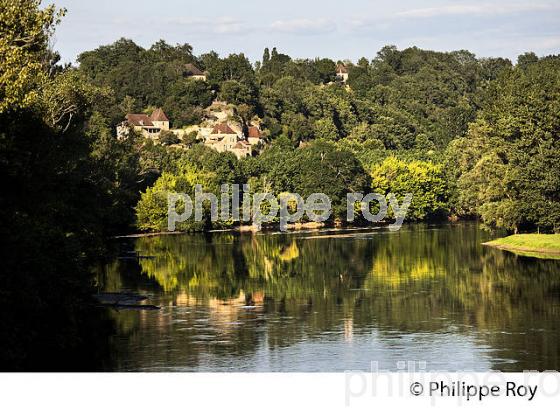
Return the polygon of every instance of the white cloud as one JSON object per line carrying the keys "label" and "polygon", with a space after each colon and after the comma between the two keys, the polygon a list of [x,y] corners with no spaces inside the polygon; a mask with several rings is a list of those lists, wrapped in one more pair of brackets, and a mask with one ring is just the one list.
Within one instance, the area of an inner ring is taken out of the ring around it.
{"label": "white cloud", "polygon": [[291,20],[278,20],[272,23],[270,27],[270,30],[284,33],[301,34],[305,34],[309,35],[314,34],[321,34],[335,31],[337,28],[336,24],[332,21],[327,19],[295,19]]}
{"label": "white cloud", "polygon": [[543,3],[505,4],[466,4],[457,4],[439,7],[433,7],[407,10],[396,13],[396,17],[415,18],[427,18],[451,15],[480,15],[484,16],[501,15],[514,13],[548,11],[560,10],[560,4]]}
{"label": "white cloud", "polygon": [[227,16],[221,16],[223,17],[207,18],[185,18],[181,17],[169,19],[167,20],[167,24],[175,24],[179,25],[188,32],[199,33],[230,34],[244,33],[248,31],[248,28],[242,20]]}
{"label": "white cloud", "polygon": [[[499,3],[485,3],[465,2],[434,7],[400,10],[374,16],[354,16],[348,19],[344,26],[351,31],[384,35],[400,36],[400,37],[427,33],[434,36],[441,36],[441,33],[455,33],[459,31],[470,36],[473,30],[488,32],[494,29],[498,35],[505,31],[527,34],[533,34],[527,27],[535,27],[530,30],[538,30],[543,27],[549,27],[560,19],[560,2],[556,4],[540,2],[534,3],[525,2]],[[538,18],[530,13],[539,13]],[[539,26],[538,20],[542,20]]]}
{"label": "white cloud", "polygon": [[483,48],[487,50],[489,55],[494,55],[498,54],[504,50],[510,50],[510,54],[517,55],[529,51],[535,52],[539,55],[558,54],[558,50],[560,47],[560,36],[550,35],[552,36],[515,36],[504,38],[492,39],[494,40],[485,42]]}

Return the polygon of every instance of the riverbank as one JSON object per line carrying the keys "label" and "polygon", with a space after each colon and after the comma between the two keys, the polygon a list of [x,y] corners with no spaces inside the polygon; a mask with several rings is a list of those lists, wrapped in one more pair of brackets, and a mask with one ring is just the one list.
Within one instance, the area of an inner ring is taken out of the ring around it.
{"label": "riverbank", "polygon": [[483,245],[489,246],[508,251],[524,256],[528,256],[549,259],[560,259],[560,234],[517,234],[483,243]]}
{"label": "riverbank", "polygon": [[[263,231],[270,231],[278,228],[279,224],[271,224],[263,226],[260,230],[253,225],[238,225],[230,228],[218,229],[214,229],[206,231],[186,232],[188,231],[168,231],[136,233],[115,236],[114,239],[129,238],[136,238],[167,235],[181,235],[191,233],[205,233],[230,232],[251,233],[255,233]],[[309,222],[287,224],[288,231],[313,230],[323,229],[324,228],[330,226],[322,222]],[[335,223],[333,226],[337,226]]]}

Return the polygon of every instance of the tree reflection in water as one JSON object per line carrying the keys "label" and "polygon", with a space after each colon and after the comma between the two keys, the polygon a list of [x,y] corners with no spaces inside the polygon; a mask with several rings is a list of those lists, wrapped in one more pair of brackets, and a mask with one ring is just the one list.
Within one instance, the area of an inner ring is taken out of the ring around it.
{"label": "tree reflection in water", "polygon": [[386,360],[428,360],[428,367],[449,370],[487,370],[560,369],[558,338],[560,334],[560,262],[521,257],[480,245],[491,237],[474,224],[438,226],[413,225],[394,233],[381,229],[305,233],[244,235],[232,233],[151,237],[136,239],[135,248],[142,254],[156,256],[136,263],[114,263],[106,268],[103,277],[105,290],[114,291],[124,289],[153,294],[151,302],[164,306],[160,312],[115,312],[120,334],[115,342],[121,369],[146,370],[243,370],[264,371],[369,369],[371,360],[383,360],[386,368],[396,370],[395,364]]}

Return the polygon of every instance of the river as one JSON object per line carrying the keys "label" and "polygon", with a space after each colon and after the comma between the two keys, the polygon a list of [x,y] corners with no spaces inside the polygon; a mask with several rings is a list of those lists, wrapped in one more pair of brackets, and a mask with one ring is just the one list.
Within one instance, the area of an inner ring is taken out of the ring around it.
{"label": "river", "polygon": [[99,278],[100,289],[107,291],[129,291],[149,295],[148,303],[162,306],[160,311],[111,311],[118,332],[114,339],[114,371],[273,371],[332,372],[376,369],[394,371],[413,366],[435,371],[485,371],[560,370],[560,261],[524,257],[480,245],[496,235],[482,230],[474,223],[439,225],[406,225],[396,233],[386,228],[255,234],[221,233],[147,237],[129,240],[128,245],[143,255],[154,257],[140,260],[117,260],[104,268]]}

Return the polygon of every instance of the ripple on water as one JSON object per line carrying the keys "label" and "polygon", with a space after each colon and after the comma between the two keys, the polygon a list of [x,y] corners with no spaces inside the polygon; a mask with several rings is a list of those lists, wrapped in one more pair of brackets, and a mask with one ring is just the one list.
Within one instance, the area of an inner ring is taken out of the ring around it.
{"label": "ripple on water", "polygon": [[[138,247],[167,253],[160,266],[144,266],[142,274],[123,265],[113,273],[131,281],[138,275],[138,281],[129,287],[134,291],[154,295],[153,303],[164,306],[160,312],[119,312],[119,368],[223,371],[234,370],[272,371],[310,371],[369,370],[371,360],[378,360],[380,369],[396,370],[396,361],[425,360],[431,370],[522,370],[532,365],[539,369],[558,369],[559,317],[560,262],[528,260],[481,248],[480,243],[488,236],[473,225],[423,229],[417,226],[403,228],[398,234],[385,235],[386,229],[379,230],[375,241],[356,240],[375,236],[363,231],[340,230],[329,236],[323,232],[255,235],[250,237],[216,234],[212,238],[190,235],[165,238],[158,242],[148,238],[137,240]],[[145,280],[145,274],[156,281],[173,276],[181,290],[188,294],[188,305],[172,306],[169,302],[177,299],[174,291],[166,293]],[[241,293],[254,295],[255,305],[248,305]],[[266,259],[272,269],[265,273],[261,262]],[[205,262],[204,275],[198,275],[201,260]],[[195,275],[197,280],[195,293],[189,282]],[[229,301],[220,301],[224,294],[233,295]],[[238,267],[252,273],[238,275]]]}

